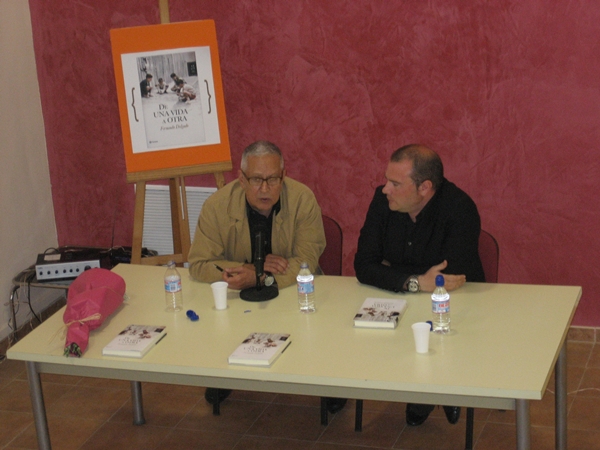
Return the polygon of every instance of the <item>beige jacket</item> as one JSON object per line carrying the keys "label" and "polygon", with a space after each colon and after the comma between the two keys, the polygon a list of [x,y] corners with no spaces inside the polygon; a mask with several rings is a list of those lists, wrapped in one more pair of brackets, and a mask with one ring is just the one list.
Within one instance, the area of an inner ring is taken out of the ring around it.
{"label": "beige jacket", "polygon": [[[211,195],[205,202],[201,211],[189,255],[190,273],[195,280],[206,282],[214,282],[222,279],[222,274],[213,266],[228,267],[236,267],[252,260],[250,234],[246,210],[245,192],[237,179]],[[294,284],[302,262],[306,260],[312,272],[316,273],[319,259],[326,245],[320,208],[312,191],[306,186],[286,176],[284,180],[280,197],[282,210],[273,218],[272,235],[272,253],[289,260],[289,268],[285,274],[274,275],[280,288]]]}

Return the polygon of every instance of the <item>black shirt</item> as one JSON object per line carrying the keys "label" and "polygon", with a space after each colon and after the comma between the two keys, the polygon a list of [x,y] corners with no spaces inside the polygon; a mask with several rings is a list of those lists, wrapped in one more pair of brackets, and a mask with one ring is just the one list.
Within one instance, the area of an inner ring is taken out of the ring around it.
{"label": "black shirt", "polygon": [[272,253],[272,248],[271,241],[273,217],[280,211],[281,207],[280,199],[272,208],[270,215],[266,217],[253,209],[246,200],[246,208],[249,225],[253,259],[255,255],[256,235],[259,231],[263,231],[264,241],[265,256]]}
{"label": "black shirt", "polygon": [[[447,260],[448,266],[443,272],[447,274],[465,274],[467,281],[486,281],[478,252],[478,242],[480,230],[480,218],[475,204],[469,196],[454,184],[444,179],[443,183],[413,222],[408,214],[390,210],[386,196],[382,191],[383,186],[378,187],[369,208],[365,222],[361,230],[354,262],[354,266],[357,278],[362,283],[397,292],[401,291],[409,276],[423,274],[433,266]],[[390,262],[390,266],[384,265],[382,261]]]}

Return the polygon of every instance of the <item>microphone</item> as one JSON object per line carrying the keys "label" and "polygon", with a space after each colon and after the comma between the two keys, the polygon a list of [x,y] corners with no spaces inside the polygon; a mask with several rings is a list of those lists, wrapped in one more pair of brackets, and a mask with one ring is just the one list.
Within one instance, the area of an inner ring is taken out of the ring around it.
{"label": "microphone", "polygon": [[260,289],[260,277],[264,274],[265,244],[266,244],[264,235],[263,230],[259,230],[255,236],[255,249],[254,262],[256,274],[257,282],[257,289],[261,290]]}
{"label": "microphone", "polygon": [[266,245],[266,230],[262,227],[260,227],[254,236],[255,240],[254,253],[254,264],[256,275],[256,286],[254,287],[243,289],[240,293],[240,298],[247,301],[258,302],[270,300],[278,296],[278,288],[276,285],[266,286],[262,286],[260,278],[264,275],[265,249]]}

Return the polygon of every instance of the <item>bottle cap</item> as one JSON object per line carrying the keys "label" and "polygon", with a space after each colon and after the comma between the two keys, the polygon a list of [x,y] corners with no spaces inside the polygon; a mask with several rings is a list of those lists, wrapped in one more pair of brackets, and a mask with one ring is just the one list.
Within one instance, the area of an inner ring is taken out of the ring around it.
{"label": "bottle cap", "polygon": [[192,321],[197,321],[199,320],[199,316],[192,310],[188,310],[186,313],[187,317]]}
{"label": "bottle cap", "polygon": [[435,279],[435,283],[436,287],[443,287],[444,285],[444,279],[443,275],[437,275]]}

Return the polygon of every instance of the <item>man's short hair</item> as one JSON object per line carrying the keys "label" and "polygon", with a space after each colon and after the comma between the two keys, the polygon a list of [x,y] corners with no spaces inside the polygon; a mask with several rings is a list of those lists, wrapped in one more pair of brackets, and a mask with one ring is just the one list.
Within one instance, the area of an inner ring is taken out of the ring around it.
{"label": "man's short hair", "polygon": [[427,147],[419,144],[411,144],[402,147],[393,152],[390,158],[390,162],[399,162],[404,160],[408,160],[412,161],[413,167],[411,178],[417,187],[427,180],[431,180],[433,189],[437,190],[440,186],[443,180],[444,175],[443,164],[438,154]]}
{"label": "man's short hair", "polygon": [[284,168],[284,161],[283,156],[279,148],[274,144],[265,140],[254,142],[244,149],[241,160],[241,167],[242,171],[246,170],[248,165],[247,160],[249,156],[262,156],[272,154],[279,156],[280,160],[280,167],[282,171]]}
{"label": "man's short hair", "polygon": [[176,81],[176,85],[183,85],[184,83],[185,82],[181,79],[179,79]]}
{"label": "man's short hair", "polygon": [[153,75],[148,73],[146,74],[146,78],[153,78]]}

